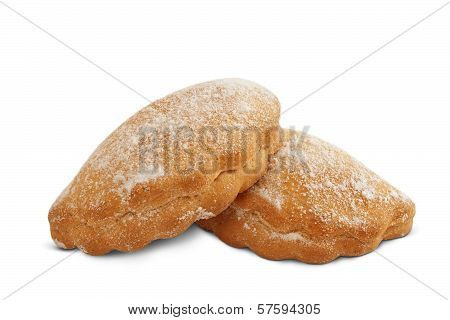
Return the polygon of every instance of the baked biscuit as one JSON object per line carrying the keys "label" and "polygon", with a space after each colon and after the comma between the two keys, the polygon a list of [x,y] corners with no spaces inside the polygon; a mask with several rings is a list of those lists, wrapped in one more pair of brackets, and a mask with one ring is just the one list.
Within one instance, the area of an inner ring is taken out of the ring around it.
{"label": "baked biscuit", "polygon": [[88,254],[101,255],[113,250],[126,251],[136,251],[156,239],[176,237],[197,220],[215,216],[229,206],[239,192],[245,191],[265,172],[269,154],[273,154],[279,147],[279,103],[276,97],[266,89],[254,83],[238,79],[225,79],[195,85],[176,92],[152,103],[132,116],[102,142],[83,166],[78,174],[57,199],[49,211],[49,219],[52,238],[59,247],[70,249],[77,247]]}
{"label": "baked biscuit", "polygon": [[267,173],[247,191],[239,195],[229,208],[216,217],[198,222],[200,226],[215,233],[225,243],[238,248],[247,247],[264,258],[276,260],[295,259],[309,263],[325,263],[342,256],[357,256],[365,254],[375,249],[381,241],[405,236],[411,230],[415,208],[414,203],[401,192],[390,185],[345,152],[315,137],[298,132],[283,130],[284,145],[277,153],[270,157]]}

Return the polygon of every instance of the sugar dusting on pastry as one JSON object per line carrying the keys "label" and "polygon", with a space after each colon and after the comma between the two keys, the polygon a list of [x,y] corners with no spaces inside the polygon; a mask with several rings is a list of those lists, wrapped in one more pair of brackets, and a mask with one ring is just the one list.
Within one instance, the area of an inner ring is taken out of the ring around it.
{"label": "sugar dusting on pastry", "polygon": [[[189,87],[154,102],[142,109],[123,124],[104,141],[95,151],[85,164],[84,168],[102,175],[105,179],[99,180],[96,175],[88,175],[84,177],[84,184],[99,190],[99,196],[102,196],[103,185],[112,183],[116,184],[114,190],[122,199],[126,200],[135,185],[153,181],[176,174],[172,168],[164,169],[168,151],[176,154],[178,165],[182,167],[192,162],[192,155],[188,152],[177,152],[179,145],[189,145],[189,149],[196,150],[201,148],[203,141],[197,137],[192,137],[191,132],[206,132],[205,125],[218,128],[225,123],[229,123],[231,128],[259,128],[263,131],[274,126],[278,111],[272,108],[268,108],[263,112],[259,112],[260,106],[277,104],[276,98],[266,89],[252,82],[240,79],[224,79]],[[230,144],[225,129],[216,133],[214,146],[218,152],[236,153],[242,150],[243,139],[236,139]],[[206,156],[215,157],[204,153],[196,156],[194,168],[198,168]],[[156,141],[139,141],[147,136],[151,140],[156,137]]]}
{"label": "sugar dusting on pastry", "polygon": [[[383,206],[385,202],[395,199],[405,202],[411,201],[405,195],[391,186],[387,188],[379,186],[380,178],[356,160],[338,148],[316,137],[299,132],[290,132],[288,138],[284,143],[282,148],[270,159],[269,166],[270,170],[248,191],[260,195],[278,209],[282,209],[283,203],[282,199],[286,194],[286,183],[283,183],[286,175],[289,175],[289,179],[306,189],[306,196],[310,205],[305,208],[303,199],[291,197],[291,205],[297,206],[297,214],[312,214],[318,217],[323,223],[334,223],[338,221],[343,225],[363,227],[368,223],[370,218],[367,214],[367,209],[379,206]],[[334,201],[326,201],[330,197]],[[344,165],[348,163],[352,166]],[[295,199],[299,199],[296,204]]]}
{"label": "sugar dusting on pastry", "polygon": [[190,219],[194,216],[195,216],[197,220],[201,220],[211,218],[215,216],[216,214],[213,213],[208,211],[201,207],[196,208],[198,209],[192,211],[188,211],[179,217],[178,216],[178,220],[183,220]]}
{"label": "sugar dusting on pastry", "polygon": [[278,152],[270,156],[267,173],[246,192],[239,195],[231,207],[217,217],[199,222],[201,226],[216,233],[223,241],[238,247],[249,247],[258,254],[271,259],[293,259],[314,263],[322,263],[330,261],[342,255],[353,256],[370,252],[384,239],[391,239],[404,236],[411,229],[415,208],[413,203],[410,199],[345,152],[330,144],[313,136],[299,132],[284,130],[283,146]]}
{"label": "sugar dusting on pastry", "polygon": [[[238,79],[224,79],[198,84],[173,93],[148,105],[133,115],[108,136],[96,149],[83,166],[78,174],[52,205],[49,215],[52,236],[69,248],[78,247],[91,254],[103,254],[114,249],[125,251],[136,250],[155,239],[173,237],[187,229],[193,222],[215,216],[234,199],[239,191],[254,183],[264,173],[267,157],[278,149],[278,126],[280,107],[277,98],[266,89],[252,82]],[[265,165],[253,174],[247,174],[244,169],[250,159],[256,158]],[[244,136],[250,130],[257,132],[260,139]]]}

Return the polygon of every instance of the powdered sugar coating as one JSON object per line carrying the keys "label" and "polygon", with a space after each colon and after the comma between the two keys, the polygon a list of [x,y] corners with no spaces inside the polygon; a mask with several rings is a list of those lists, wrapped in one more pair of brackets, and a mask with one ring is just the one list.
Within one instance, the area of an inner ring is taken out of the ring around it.
{"label": "powdered sugar coating", "polygon": [[[125,251],[137,250],[155,239],[174,237],[184,231],[195,221],[211,217],[225,209],[241,189],[252,184],[263,174],[268,154],[275,152],[278,147],[278,124],[280,107],[277,98],[266,89],[252,82],[239,79],[223,79],[199,84],[178,91],[152,103],[139,111],[122,124],[101,143],[83,166],[75,178],[54,202],[49,214],[52,235],[68,248],[79,247],[92,254],[103,254],[114,249]],[[248,174],[243,170],[249,161],[256,158],[264,163],[259,172]],[[257,134],[248,137],[249,132]]]}
{"label": "powdered sugar coating", "polygon": [[[357,228],[363,230],[376,223],[368,211],[379,210],[384,210],[390,205],[398,206],[402,203],[406,204],[410,202],[409,198],[393,187],[383,182],[383,180],[351,156],[332,145],[320,139],[310,135],[305,136],[300,132],[286,132],[287,137],[281,149],[270,159],[268,172],[246,193],[261,196],[279,211],[283,213],[276,224],[290,223],[292,229],[292,222],[304,221],[305,217],[314,224],[320,223],[323,231],[337,227],[349,230]],[[295,185],[299,194],[289,193]]]}
{"label": "powdered sugar coating", "polygon": [[207,219],[214,217],[216,214],[213,213],[208,211],[201,207],[196,208],[198,209],[192,211],[188,211],[178,218],[179,220],[183,220],[190,219],[193,217],[197,220],[196,221],[200,220]]}
{"label": "powdered sugar coating", "polygon": [[322,263],[330,261],[341,255],[348,256],[360,255],[371,251],[384,239],[390,239],[403,236],[409,232],[415,212],[414,205],[411,200],[345,152],[330,144],[313,136],[299,132],[284,130],[283,147],[269,159],[269,168],[265,175],[247,191],[239,195],[233,204],[225,212],[214,218],[199,222],[201,226],[216,233],[222,240],[236,247],[249,247],[258,254],[269,259],[295,259],[312,263]]}
{"label": "powdered sugar coating", "polygon": [[[255,129],[259,132],[264,132],[277,126],[279,107],[277,99],[266,89],[250,81],[239,79],[223,79],[191,86],[152,103],[135,114],[110,135],[95,151],[87,161],[76,178],[66,189],[56,201],[54,205],[74,192],[80,192],[82,196],[74,199],[69,205],[75,208],[92,207],[102,203],[100,199],[108,197],[114,192],[124,204],[129,200],[133,190],[137,185],[164,183],[169,184],[172,177],[180,174],[180,170],[186,168],[193,169],[185,176],[197,176],[201,164],[216,161],[219,155],[239,154],[243,149],[242,131],[235,128]],[[218,166],[211,174],[211,180],[219,171],[236,169],[240,164],[236,162],[228,168]],[[211,141],[203,142],[208,139],[208,133],[212,134]],[[182,196],[179,190],[174,190],[177,194],[171,196]],[[186,148],[192,152],[184,152],[179,146]],[[235,133],[231,138],[228,129]],[[104,187],[113,184],[113,189]],[[195,159],[191,157],[195,149]],[[74,190],[81,187],[85,190]]]}

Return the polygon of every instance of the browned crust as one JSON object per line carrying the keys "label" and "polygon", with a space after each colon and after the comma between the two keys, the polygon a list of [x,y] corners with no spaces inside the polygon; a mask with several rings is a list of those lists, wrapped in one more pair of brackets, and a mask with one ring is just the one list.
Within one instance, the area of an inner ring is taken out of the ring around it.
{"label": "browned crust", "polygon": [[[246,192],[240,194],[229,208],[216,217],[198,222],[201,227],[213,232],[223,241],[232,246],[240,248],[247,247],[262,257],[274,260],[294,259],[309,263],[325,263],[333,260],[340,256],[358,256],[373,251],[381,241],[405,236],[410,232],[415,212],[414,203],[400,192],[342,151],[314,137],[307,137],[302,147],[302,152],[314,175],[304,172],[305,168],[297,163],[291,163],[290,172],[285,168],[275,175],[274,164],[287,159],[284,148],[270,158],[268,173]],[[271,188],[272,196],[282,194],[284,204],[277,208],[277,202],[260,194],[263,188]],[[364,180],[366,189],[362,189],[358,181],[352,185],[346,182],[356,173]],[[337,157],[337,161],[323,162],[322,159],[329,156]],[[292,133],[285,131],[285,141],[290,141]],[[335,186],[345,186],[336,192]],[[326,215],[327,211],[332,211],[334,215]],[[325,186],[323,182],[334,181]],[[317,163],[310,163],[320,158]],[[297,137],[301,133],[294,133]]]}
{"label": "browned crust", "polygon": [[[265,172],[268,155],[274,153],[279,147],[279,102],[269,91],[253,83],[236,79],[226,79],[199,84],[179,91],[151,104],[126,121],[99,146],[74,179],[54,203],[49,213],[51,235],[57,245],[67,249],[78,248],[91,255],[101,255],[113,250],[136,251],[156,239],[175,237],[187,229],[191,224],[200,219],[213,216],[224,210],[234,200],[238,193],[247,189]],[[152,156],[162,163],[163,172],[153,177],[139,174],[140,148],[149,141],[135,139],[141,127],[146,125],[156,127],[158,143],[162,146]],[[227,126],[237,126],[243,130],[237,130],[229,147],[224,135],[219,135],[209,142],[207,150],[196,140],[183,135],[175,138],[170,137],[171,126],[181,124],[189,128],[196,134],[206,126],[216,128]],[[192,171],[180,172],[173,168],[186,168],[191,160],[183,152],[176,158],[172,158],[175,146],[163,144],[174,139],[182,145],[188,145],[189,152],[198,158]],[[242,131],[249,130],[258,133],[242,142]],[[198,167],[199,162],[216,165],[207,172]],[[234,111],[244,103],[243,115]]]}

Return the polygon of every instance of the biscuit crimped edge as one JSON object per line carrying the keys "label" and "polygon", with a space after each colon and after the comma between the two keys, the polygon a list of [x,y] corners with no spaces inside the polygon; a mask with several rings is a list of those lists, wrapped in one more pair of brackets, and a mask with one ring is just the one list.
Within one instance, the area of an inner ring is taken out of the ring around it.
{"label": "biscuit crimped edge", "polygon": [[359,256],[373,251],[382,241],[402,237],[410,233],[415,213],[415,205],[408,197],[375,174],[345,152],[330,144],[306,133],[283,130],[283,147],[276,153],[270,157],[267,173],[247,191],[239,195],[230,207],[216,217],[198,222],[201,227],[214,233],[223,241],[232,246],[240,248],[247,247],[262,257],[273,260],[293,259],[309,263],[319,264],[329,262],[340,256]]}

